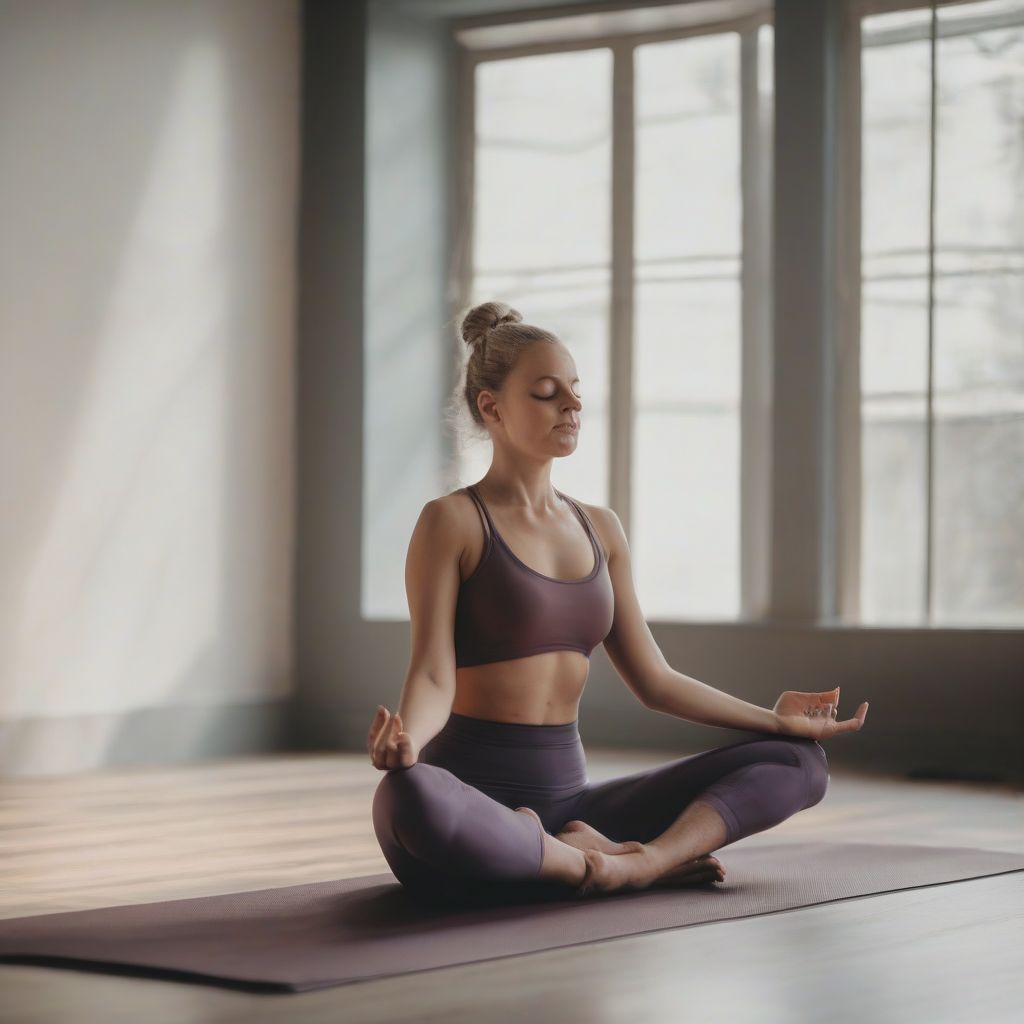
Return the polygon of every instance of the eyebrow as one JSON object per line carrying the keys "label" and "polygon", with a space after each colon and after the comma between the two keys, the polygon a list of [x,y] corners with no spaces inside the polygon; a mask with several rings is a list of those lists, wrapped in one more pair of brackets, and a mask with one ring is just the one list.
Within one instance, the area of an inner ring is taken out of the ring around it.
{"label": "eyebrow", "polygon": [[[558,378],[552,375],[545,375],[539,378],[534,382],[539,382],[540,380],[549,379],[558,380]],[[580,382],[580,378],[576,377],[569,383],[576,382]]]}

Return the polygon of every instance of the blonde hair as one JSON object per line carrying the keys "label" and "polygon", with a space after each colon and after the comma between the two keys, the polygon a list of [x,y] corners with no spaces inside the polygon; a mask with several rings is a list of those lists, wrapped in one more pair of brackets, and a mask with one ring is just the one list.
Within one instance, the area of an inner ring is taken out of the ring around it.
{"label": "blonde hair", "polygon": [[457,429],[462,414],[466,411],[477,428],[476,435],[482,438],[487,436],[486,425],[477,405],[477,398],[483,389],[499,393],[525,346],[541,341],[558,343],[560,339],[551,331],[525,323],[519,311],[502,302],[488,301],[463,311],[460,315],[459,336],[465,347],[460,343],[456,386],[449,402],[446,419]]}

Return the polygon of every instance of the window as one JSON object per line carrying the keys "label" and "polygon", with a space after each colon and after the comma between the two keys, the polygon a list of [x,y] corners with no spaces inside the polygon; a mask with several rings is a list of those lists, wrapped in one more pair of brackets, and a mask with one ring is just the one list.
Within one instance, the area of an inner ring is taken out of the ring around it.
{"label": "window", "polygon": [[[611,268],[611,128],[612,54],[607,48],[530,55],[478,63],[475,75],[474,173],[471,304],[497,298],[520,310],[527,321],[553,330],[573,352],[581,380],[587,443],[578,446],[566,473],[560,465],[556,485],[572,494],[604,495],[607,491],[608,439],[608,351]],[[490,445],[485,450],[470,449],[475,463],[462,469],[465,482],[477,479],[489,466]]]}
{"label": "window", "polygon": [[881,12],[865,8],[860,16],[861,202],[860,392],[861,508],[859,619],[865,623],[1008,626],[1024,622],[1024,1],[988,0]]}
{"label": "window", "polygon": [[[472,226],[465,239],[467,269],[457,307],[497,298],[518,308],[527,320],[553,329],[574,353],[583,386],[583,427],[577,452],[551,469],[556,486],[582,499],[616,507],[630,538],[637,588],[648,619],[739,619],[761,605],[767,559],[768,399],[764,391],[769,343],[769,218],[772,93],[772,31],[768,4],[731,0],[713,8],[714,24],[706,21],[711,5],[674,5],[590,15],[591,36],[579,38],[579,19],[481,26],[456,33],[466,49],[465,194]],[[486,470],[492,449],[486,445],[460,453],[459,482],[474,480]]]}

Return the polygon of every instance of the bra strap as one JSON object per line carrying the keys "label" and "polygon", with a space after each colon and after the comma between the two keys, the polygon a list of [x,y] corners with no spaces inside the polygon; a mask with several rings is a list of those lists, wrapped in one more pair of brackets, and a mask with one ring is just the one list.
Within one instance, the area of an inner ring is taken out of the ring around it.
{"label": "bra strap", "polygon": [[603,546],[589,517],[580,504],[570,497],[559,491],[557,492],[573,506],[598,552],[600,557],[604,557],[604,551]]}
{"label": "bra strap", "polygon": [[474,485],[466,485],[466,492],[472,497],[476,505],[482,512],[485,518],[490,531],[489,536],[495,534],[495,528],[483,499],[476,490]]}

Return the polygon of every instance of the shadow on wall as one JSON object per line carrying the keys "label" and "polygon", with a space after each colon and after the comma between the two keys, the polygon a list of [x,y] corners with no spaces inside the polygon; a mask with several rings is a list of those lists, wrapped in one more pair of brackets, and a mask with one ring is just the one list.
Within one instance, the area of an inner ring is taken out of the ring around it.
{"label": "shadow on wall", "polygon": [[4,121],[5,142],[31,158],[5,166],[6,235],[18,245],[18,261],[1,286],[8,334],[19,340],[2,352],[3,463],[17,500],[0,508],[0,771],[77,770],[116,761],[174,760],[244,743],[261,747],[278,734],[290,679],[294,241],[298,156],[298,6],[78,4],[66,1],[41,8],[23,4],[0,15],[0,89],[25,98]]}

